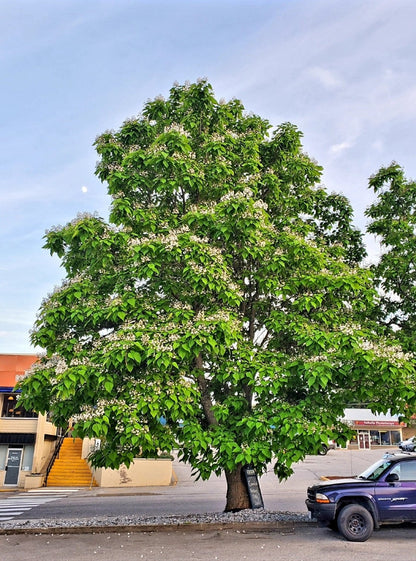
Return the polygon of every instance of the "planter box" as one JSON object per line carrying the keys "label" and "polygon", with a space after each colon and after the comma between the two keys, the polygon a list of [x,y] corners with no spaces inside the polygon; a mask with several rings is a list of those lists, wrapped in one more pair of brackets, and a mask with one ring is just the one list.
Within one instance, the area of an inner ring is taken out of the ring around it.
{"label": "planter box", "polygon": [[44,474],[30,474],[25,476],[24,483],[24,489],[30,489],[39,488],[43,486],[44,478]]}
{"label": "planter box", "polygon": [[93,469],[93,476],[98,486],[103,487],[128,487],[167,486],[171,485],[173,477],[172,459],[148,459],[136,458],[128,469],[122,465],[118,470],[103,468]]}

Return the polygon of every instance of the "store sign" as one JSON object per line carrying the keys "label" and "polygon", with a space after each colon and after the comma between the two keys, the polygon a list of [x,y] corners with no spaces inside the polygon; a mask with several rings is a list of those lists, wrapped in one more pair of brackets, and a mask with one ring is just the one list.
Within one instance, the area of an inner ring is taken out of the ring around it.
{"label": "store sign", "polygon": [[354,425],[367,426],[389,427],[394,426],[396,427],[401,426],[407,426],[403,423],[398,422],[400,421],[382,421],[368,420],[365,420],[361,421],[354,421]]}

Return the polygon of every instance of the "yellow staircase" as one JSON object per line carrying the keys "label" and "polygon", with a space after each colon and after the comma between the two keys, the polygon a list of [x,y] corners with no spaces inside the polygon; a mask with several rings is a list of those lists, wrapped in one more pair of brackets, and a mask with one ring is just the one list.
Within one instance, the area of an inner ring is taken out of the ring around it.
{"label": "yellow staircase", "polygon": [[76,487],[97,486],[87,462],[81,457],[82,453],[82,439],[69,437],[64,439],[60,450],[58,456],[55,460],[47,478],[47,487]]}

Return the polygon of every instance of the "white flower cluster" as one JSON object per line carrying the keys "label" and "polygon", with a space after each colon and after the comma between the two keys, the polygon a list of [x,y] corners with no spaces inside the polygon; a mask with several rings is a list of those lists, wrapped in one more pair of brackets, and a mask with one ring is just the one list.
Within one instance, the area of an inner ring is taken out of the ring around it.
{"label": "white flower cluster", "polygon": [[244,200],[249,199],[253,197],[253,192],[249,187],[245,187],[242,191],[231,191],[222,197],[221,196],[220,202],[228,202],[238,200]]}
{"label": "white flower cluster", "polygon": [[355,334],[363,328],[358,324],[354,323],[350,323],[350,324],[341,325],[339,328],[340,331],[348,335],[353,335]]}
{"label": "white flower cluster", "polygon": [[194,321],[199,323],[200,322],[216,323],[221,322],[229,322],[234,320],[228,312],[224,310],[220,310],[212,314],[206,314],[205,311],[201,311],[196,314]]}
{"label": "white flower cluster", "polygon": [[300,244],[305,245],[311,248],[315,249],[318,247],[315,240],[309,237],[306,237],[293,232],[289,233],[291,234],[292,239],[299,242]]}
{"label": "white flower cluster", "polygon": [[174,160],[181,161],[181,162],[189,160],[189,159],[194,160],[195,158],[195,154],[192,152],[187,152],[186,154],[182,152],[175,152],[169,156]]}
{"label": "white flower cluster", "polygon": [[155,403],[155,396],[162,396],[181,395],[181,403],[192,403],[194,398],[190,397],[184,399],[182,389],[187,388],[195,387],[195,383],[185,377],[185,373],[182,373],[179,377],[174,380],[152,380],[148,381],[147,380],[145,390],[141,384],[137,384],[129,393],[130,397],[133,402],[138,404],[143,403]]}
{"label": "white flower cluster", "polygon": [[125,409],[127,406],[125,400],[121,400],[115,398],[110,400],[100,400],[94,405],[86,405],[82,406],[80,413],[73,416],[72,418],[75,423],[91,420],[97,419],[105,415],[107,408],[114,406],[118,409]]}
{"label": "white flower cluster", "polygon": [[215,210],[217,206],[217,203],[211,202],[202,206],[197,205],[193,205],[189,208],[189,212],[191,213],[195,213],[205,215],[209,215],[214,214]]}
{"label": "white flower cluster", "polygon": [[349,278],[354,275],[358,273],[359,275],[359,271],[355,268],[353,269],[349,268],[345,268],[344,270],[333,271],[326,269],[328,268],[325,268],[321,269],[320,274],[328,276],[331,276],[335,278],[342,278],[344,277]]}
{"label": "white flower cluster", "polygon": [[105,303],[108,306],[117,306],[122,304],[122,298],[118,295],[111,295],[107,297]]}
{"label": "white flower cluster", "polygon": [[216,142],[223,142],[225,141],[225,137],[224,136],[217,133],[215,133],[211,135],[210,140]]}
{"label": "white flower cluster", "polygon": [[79,366],[94,366],[90,359],[86,357],[75,357],[71,359],[70,363],[70,367]]}
{"label": "white flower cluster", "polygon": [[173,342],[180,338],[176,333],[169,332],[163,333],[159,333],[153,332],[150,337],[150,334],[146,333],[141,336],[141,341],[143,345],[153,350],[157,353],[173,353]]}
{"label": "white flower cluster", "polygon": [[362,350],[371,352],[378,358],[385,359],[391,363],[396,366],[400,366],[404,363],[414,359],[413,353],[404,353],[400,346],[383,344],[382,342],[378,341],[379,342],[366,340],[362,342],[360,346]]}
{"label": "white flower cluster", "polygon": [[165,152],[165,146],[164,146],[161,144],[152,144],[151,146],[147,148],[147,153],[152,155],[156,155],[160,153]]}
{"label": "white flower cluster", "polygon": [[172,231],[167,234],[157,235],[159,234],[149,234],[147,240],[142,240],[141,244],[142,243],[146,243],[149,241],[155,241],[161,243],[169,250],[173,249],[173,248],[178,246],[178,237],[183,234],[189,233],[189,227],[185,225]]}
{"label": "white flower cluster", "polygon": [[204,237],[196,236],[198,235],[192,234],[194,235],[190,235],[189,239],[193,242],[199,244],[208,244],[209,242],[208,238]]}
{"label": "white flower cluster", "polygon": [[188,130],[187,132],[182,125],[177,123],[173,123],[169,125],[164,127],[164,133],[174,132],[178,132],[180,134],[185,136],[189,136]]}
{"label": "white flower cluster", "polygon": [[223,322],[228,324],[228,328],[233,331],[237,331],[241,329],[241,325],[239,321],[231,316],[227,311],[219,311],[213,314],[207,314],[201,310],[195,317],[188,321],[181,322],[180,324],[174,322],[160,323],[157,326],[157,331],[150,331],[149,329],[142,334],[140,338],[141,343],[150,351],[157,353],[174,353],[174,344],[183,337],[194,337],[205,336],[216,331],[219,323]]}
{"label": "white flower cluster", "polygon": [[134,153],[141,150],[142,148],[142,146],[140,145],[136,145],[130,145],[129,148],[129,153]]}
{"label": "white flower cluster", "polygon": [[59,359],[55,367],[55,373],[58,375],[64,373],[68,368],[67,362],[62,359]]}
{"label": "white flower cluster", "polygon": [[261,174],[260,173],[252,174],[248,174],[248,173],[243,175],[242,180],[245,183],[252,183],[260,181],[262,178]]}
{"label": "white flower cluster", "polygon": [[[77,213],[76,217],[69,222],[68,225],[75,226],[81,222],[85,220],[92,219],[92,218],[99,219],[99,216],[97,212],[92,213],[86,212],[80,212],[78,213]],[[68,226],[56,225],[58,226],[53,226],[49,229],[46,230],[46,234],[54,232],[59,232],[63,229],[67,227]]]}
{"label": "white flower cluster", "polygon": [[268,206],[266,202],[262,200],[258,199],[253,203],[253,207],[256,209],[260,209],[266,211],[268,211]]}
{"label": "white flower cluster", "polygon": [[[217,282],[219,280],[226,285],[229,290],[234,292],[237,296],[242,297],[243,295],[238,285],[232,281],[232,279],[225,267],[215,270],[215,278]],[[188,264],[191,270],[201,277],[207,277],[207,271],[206,267],[194,261],[188,261]],[[216,252],[216,248],[212,247],[207,252],[212,253]]]}
{"label": "white flower cluster", "polygon": [[124,171],[124,167],[118,164],[112,163],[113,164],[108,164],[106,165],[106,169],[111,172],[122,171]]}
{"label": "white flower cluster", "polygon": [[136,265],[141,266],[139,265],[144,265],[151,262],[152,260],[152,258],[150,256],[146,255],[139,255],[141,256],[137,259],[136,260]]}
{"label": "white flower cluster", "polygon": [[329,358],[325,355],[314,355],[316,356],[307,357],[306,361],[309,363],[313,363],[324,362]]}
{"label": "white flower cluster", "polygon": [[[37,372],[42,371],[47,369],[51,369],[55,368],[58,363],[63,360],[57,355],[53,355],[45,362],[36,361],[29,369],[25,371],[24,375],[18,377],[19,380],[29,377]],[[44,353],[43,355],[38,355],[40,359],[45,357]]]}
{"label": "white flower cluster", "polygon": [[189,261],[188,263],[191,270],[199,276],[205,276],[206,274],[206,270],[205,266],[203,266],[193,261]]}
{"label": "white flower cluster", "polygon": [[184,303],[179,301],[175,301],[172,305],[172,308],[180,310],[188,311],[192,310],[192,306],[188,303]]}
{"label": "white flower cluster", "polygon": [[256,246],[260,248],[264,248],[268,246],[268,240],[267,240],[260,238],[259,238],[256,243]]}

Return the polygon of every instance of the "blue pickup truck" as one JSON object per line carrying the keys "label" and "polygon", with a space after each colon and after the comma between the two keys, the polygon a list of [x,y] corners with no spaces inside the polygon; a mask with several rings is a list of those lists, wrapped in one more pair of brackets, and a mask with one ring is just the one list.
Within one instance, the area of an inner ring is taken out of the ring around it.
{"label": "blue pickup truck", "polygon": [[308,488],[306,505],[312,516],[319,522],[339,531],[347,540],[360,542],[365,541],[370,537],[374,529],[378,529],[383,524],[407,522],[416,522],[416,453],[392,453],[385,456],[358,476],[348,479],[337,479],[321,482]]}

